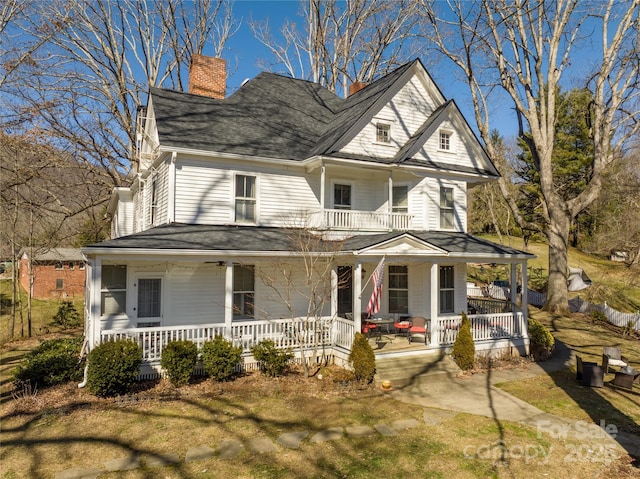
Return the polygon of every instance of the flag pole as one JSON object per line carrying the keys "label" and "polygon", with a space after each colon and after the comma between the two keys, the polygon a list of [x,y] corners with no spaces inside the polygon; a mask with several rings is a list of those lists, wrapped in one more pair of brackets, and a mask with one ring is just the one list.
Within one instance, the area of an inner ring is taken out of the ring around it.
{"label": "flag pole", "polygon": [[[361,289],[360,294],[362,294],[371,280],[371,279],[373,276],[373,271],[364,285],[363,285]],[[376,268],[377,269],[380,263],[381,262],[386,259],[386,255],[383,256],[383,257]],[[374,271],[375,273],[375,268]]]}

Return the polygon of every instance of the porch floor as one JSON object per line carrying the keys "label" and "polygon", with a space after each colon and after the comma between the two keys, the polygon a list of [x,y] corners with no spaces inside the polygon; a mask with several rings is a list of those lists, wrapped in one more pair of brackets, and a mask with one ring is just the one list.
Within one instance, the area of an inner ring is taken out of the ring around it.
{"label": "porch floor", "polygon": [[382,334],[381,337],[372,337],[368,339],[369,343],[376,354],[402,352],[414,352],[427,351],[431,349],[429,345],[416,340],[409,342],[406,336],[397,335],[391,334]]}

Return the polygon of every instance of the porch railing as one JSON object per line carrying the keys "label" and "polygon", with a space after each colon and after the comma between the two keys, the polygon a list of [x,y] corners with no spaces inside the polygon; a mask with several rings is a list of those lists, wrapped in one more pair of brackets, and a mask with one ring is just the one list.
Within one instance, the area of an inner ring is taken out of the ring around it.
{"label": "porch railing", "polygon": [[[473,340],[478,341],[524,337],[526,326],[524,323],[524,315],[520,312],[474,315],[468,316],[471,322],[471,329]],[[456,340],[462,319],[461,315],[455,317],[439,318],[437,326],[438,341],[440,345],[452,345]]]}
{"label": "porch railing", "polygon": [[147,361],[160,360],[163,347],[169,342],[175,340],[189,340],[201,347],[204,342],[220,335],[232,341],[235,346],[241,346],[244,353],[248,353],[253,346],[266,339],[272,340],[277,348],[286,349],[325,347],[338,344],[350,347],[353,336],[353,322],[333,320],[329,317],[309,318],[245,321],[233,322],[229,335],[225,323],[215,323],[200,325],[152,327],[148,328],[133,328],[122,330],[101,330],[101,342],[120,339],[131,339],[137,342],[143,350],[143,358]]}
{"label": "porch railing", "polygon": [[413,216],[405,213],[397,213],[351,210],[326,209],[311,214],[311,224],[315,227],[345,230],[368,230],[372,231],[385,230],[396,230],[403,231],[410,230],[412,225]]}

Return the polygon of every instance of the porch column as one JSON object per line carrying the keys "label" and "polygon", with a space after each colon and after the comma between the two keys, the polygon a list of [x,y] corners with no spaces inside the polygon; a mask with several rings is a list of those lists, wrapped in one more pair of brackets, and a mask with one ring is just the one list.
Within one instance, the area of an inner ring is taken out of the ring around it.
{"label": "porch column", "polygon": [[515,307],[517,300],[517,264],[513,262],[510,266],[510,299],[513,306]]}
{"label": "porch column", "polygon": [[233,261],[227,261],[225,271],[225,303],[224,307],[225,329],[225,335],[227,339],[231,339],[232,335],[233,306]]}
{"label": "porch column", "polygon": [[325,207],[325,195],[326,175],[325,166],[326,165],[322,164],[321,169],[321,180],[320,203],[320,207],[321,211],[324,211]]}
{"label": "porch column", "polygon": [[431,338],[430,345],[433,347],[439,347],[439,334],[438,311],[439,299],[438,276],[438,263],[432,263],[430,269],[430,290],[427,295],[430,299],[430,314],[429,312],[431,323]]}
{"label": "porch column", "polygon": [[100,322],[101,312],[101,288],[102,262],[101,258],[96,257],[91,265],[90,306],[89,312],[91,324],[89,334],[89,347],[92,348],[100,343],[100,336],[101,326]]}
{"label": "porch column", "polygon": [[333,263],[331,271],[331,284],[330,301],[331,311],[330,311],[332,319],[336,317],[338,313],[338,284],[339,280],[338,276],[337,265]]}
{"label": "porch column", "polygon": [[358,262],[356,262],[353,274],[353,316],[355,332],[361,332],[361,326],[362,304],[361,300],[362,292],[361,290],[362,286],[362,264],[359,260]]}
{"label": "porch column", "polygon": [[527,329],[528,325],[528,277],[527,264],[526,260],[521,264],[522,272],[522,279],[521,302],[521,307],[523,318],[523,326],[522,333],[523,337],[528,337],[528,333]]}

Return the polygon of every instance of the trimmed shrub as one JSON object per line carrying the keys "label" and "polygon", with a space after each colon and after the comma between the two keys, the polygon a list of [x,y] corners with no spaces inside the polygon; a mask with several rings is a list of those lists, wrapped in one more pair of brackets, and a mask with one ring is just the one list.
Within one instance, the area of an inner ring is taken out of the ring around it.
{"label": "trimmed shrub", "polygon": [[188,385],[197,361],[198,351],[196,343],[186,340],[180,341],[169,341],[162,351],[161,362],[161,366],[165,371],[172,384],[177,387]]}
{"label": "trimmed shrub", "polygon": [[459,331],[453,346],[452,353],[452,357],[458,366],[463,370],[469,370],[473,368],[475,360],[475,346],[471,330],[471,323],[464,311],[462,314],[462,320]]}
{"label": "trimmed shrub", "polygon": [[202,349],[202,360],[204,369],[206,373],[217,381],[228,381],[233,377],[236,367],[241,361],[242,347],[234,347],[231,341],[225,339],[221,336],[216,336],[215,338],[204,343]]}
{"label": "trimmed shrub", "polygon": [[14,385],[18,388],[28,387],[35,388],[42,388],[72,381],[81,381],[83,373],[83,363],[80,359],[80,355],[83,339],[84,338],[61,338],[44,341],[38,347],[26,354],[25,358],[13,372]]}
{"label": "trimmed shrub", "polygon": [[60,305],[56,313],[53,318],[54,324],[58,325],[66,329],[79,327],[82,325],[80,315],[71,301],[63,301]]}
{"label": "trimmed shrub", "polygon": [[542,323],[535,319],[529,317],[528,331],[530,342],[530,353],[534,360],[535,361],[542,361],[547,359],[552,356],[555,342],[553,335],[550,332]]}
{"label": "trimmed shrub", "polygon": [[138,376],[143,354],[141,347],[134,341],[124,339],[104,342],[96,347],[89,353],[88,362],[87,389],[97,396],[108,397],[124,394],[130,391]]}
{"label": "trimmed shrub", "polygon": [[367,384],[372,382],[374,378],[376,370],[375,365],[375,354],[366,337],[366,336],[360,333],[356,333],[352,347],[349,356],[349,362],[353,369],[356,380]]}
{"label": "trimmed shrub", "polygon": [[260,362],[260,367],[263,373],[269,376],[274,377],[280,376],[286,373],[289,367],[289,363],[293,358],[293,353],[288,350],[277,349],[274,342],[267,338],[251,348],[251,351],[255,359]]}

